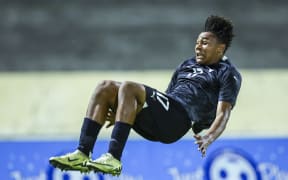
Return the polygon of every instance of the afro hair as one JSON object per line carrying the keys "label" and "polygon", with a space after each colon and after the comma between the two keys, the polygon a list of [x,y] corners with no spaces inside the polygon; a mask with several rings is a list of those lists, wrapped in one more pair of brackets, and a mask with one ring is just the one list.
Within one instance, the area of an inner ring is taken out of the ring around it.
{"label": "afro hair", "polygon": [[233,31],[233,25],[231,21],[231,20],[225,18],[220,16],[212,15],[206,19],[204,30],[206,32],[212,32],[217,38],[220,42],[226,45],[225,50],[226,51],[231,44],[232,40],[234,36]]}

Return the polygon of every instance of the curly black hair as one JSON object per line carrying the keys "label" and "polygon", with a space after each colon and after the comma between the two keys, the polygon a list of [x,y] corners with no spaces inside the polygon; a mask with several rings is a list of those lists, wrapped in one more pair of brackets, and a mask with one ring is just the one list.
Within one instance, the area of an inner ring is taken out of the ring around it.
{"label": "curly black hair", "polygon": [[232,21],[226,18],[220,16],[214,15],[210,15],[206,20],[204,30],[206,32],[212,32],[217,38],[220,42],[225,44],[226,45],[225,50],[226,51],[231,44],[232,40],[234,36],[233,31],[233,26]]}

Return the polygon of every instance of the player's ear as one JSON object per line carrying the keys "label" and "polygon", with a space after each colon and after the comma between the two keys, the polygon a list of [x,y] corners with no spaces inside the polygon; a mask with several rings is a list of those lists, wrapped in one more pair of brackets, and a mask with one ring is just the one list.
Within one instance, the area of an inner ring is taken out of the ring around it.
{"label": "player's ear", "polygon": [[219,55],[223,55],[225,50],[226,45],[221,43],[222,44],[219,44],[217,48],[217,52]]}

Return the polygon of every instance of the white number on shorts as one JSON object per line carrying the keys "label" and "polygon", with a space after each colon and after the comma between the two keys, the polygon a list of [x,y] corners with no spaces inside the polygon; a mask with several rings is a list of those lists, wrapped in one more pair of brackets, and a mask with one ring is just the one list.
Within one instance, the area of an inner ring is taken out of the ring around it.
{"label": "white number on shorts", "polygon": [[169,109],[169,99],[167,97],[162,94],[158,92],[156,92],[156,97],[157,99],[164,108],[167,112]]}

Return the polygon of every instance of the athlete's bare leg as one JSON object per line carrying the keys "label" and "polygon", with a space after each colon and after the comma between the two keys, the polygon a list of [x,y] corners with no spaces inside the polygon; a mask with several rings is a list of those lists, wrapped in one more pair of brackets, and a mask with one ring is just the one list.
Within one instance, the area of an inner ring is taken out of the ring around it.
{"label": "athlete's bare leg", "polygon": [[115,125],[112,131],[110,144],[109,145],[109,152],[116,158],[120,160],[125,145],[130,132],[130,130],[134,123],[137,113],[142,109],[145,99],[146,94],[144,85],[132,82],[125,82],[121,83],[113,81],[103,81],[95,90],[88,106],[86,117],[84,120],[81,130],[80,141],[78,149],[86,154],[92,152],[96,139],[103,124],[105,123],[109,109],[117,109],[116,112],[115,120],[113,118],[113,124],[116,119]]}
{"label": "athlete's bare leg", "polygon": [[86,117],[91,119],[103,125],[105,122],[108,112],[109,108],[115,111],[116,109],[116,121],[122,121],[131,125],[133,125],[137,113],[141,110],[143,105],[145,101],[145,89],[143,85],[138,83],[130,82],[124,82],[122,83],[114,81],[109,81],[105,80],[98,85],[94,91],[89,103],[86,114]]}
{"label": "athlete's bare leg", "polygon": [[145,102],[145,95],[146,97],[145,88],[142,84],[140,84],[132,82],[123,82],[120,86],[118,93],[118,105],[116,113],[116,121],[120,121],[128,124],[133,125],[135,120],[136,114],[142,109],[143,105]]}
{"label": "athlete's bare leg", "polygon": [[120,175],[122,169],[122,165],[120,161],[123,151],[131,129],[134,123],[137,114],[142,108],[145,102],[146,94],[145,87],[141,84],[136,83],[132,82],[123,82],[120,86],[118,92],[118,104],[116,114],[116,121],[111,135],[111,139],[109,145],[108,153],[103,154],[102,156],[97,159],[93,161],[89,161],[85,164],[89,169],[97,172],[100,171],[104,173],[108,173],[114,175]]}
{"label": "athlete's bare leg", "polygon": [[106,80],[104,81],[103,81],[98,85],[94,91],[89,103],[86,113],[86,117],[97,122],[98,123],[102,125],[105,123],[106,118],[109,108],[116,110],[117,106],[117,97],[119,88],[121,84],[120,82]]}

